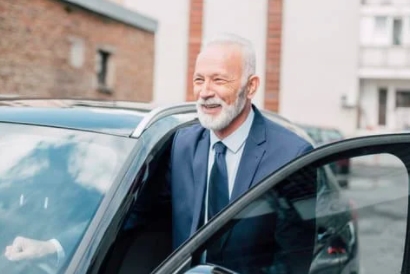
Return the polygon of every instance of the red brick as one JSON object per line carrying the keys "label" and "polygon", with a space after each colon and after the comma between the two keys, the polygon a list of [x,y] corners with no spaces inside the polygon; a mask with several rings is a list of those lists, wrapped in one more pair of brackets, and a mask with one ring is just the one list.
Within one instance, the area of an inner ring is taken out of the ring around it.
{"label": "red brick", "polygon": [[264,107],[269,110],[278,111],[279,107],[279,98],[280,76],[280,67],[282,28],[282,8],[283,10],[282,0],[268,0],[268,7],[267,14],[268,18],[266,34],[267,39],[266,50],[266,60],[265,67],[266,65],[265,84],[265,98]]}
{"label": "red brick", "polygon": [[195,62],[196,58],[200,51],[201,47],[202,40],[203,20],[203,0],[190,0],[189,20],[188,43],[188,53],[186,83],[187,83],[186,94],[186,100],[190,101],[194,100],[192,79],[194,71]]}

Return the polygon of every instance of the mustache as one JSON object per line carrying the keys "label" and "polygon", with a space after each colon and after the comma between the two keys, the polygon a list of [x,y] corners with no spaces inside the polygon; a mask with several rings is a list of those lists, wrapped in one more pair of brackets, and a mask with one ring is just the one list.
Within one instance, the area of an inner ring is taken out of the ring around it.
{"label": "mustache", "polygon": [[[222,100],[222,99],[215,97],[207,99],[199,98],[198,97],[197,104],[198,105],[203,105],[218,104],[224,106],[226,105],[225,101]],[[240,100],[245,98],[246,96],[246,85],[239,89],[236,100]]]}
{"label": "mustache", "polygon": [[224,105],[225,102],[221,99],[217,98],[213,98],[205,99],[200,98],[197,100],[197,104],[204,105],[217,104]]}

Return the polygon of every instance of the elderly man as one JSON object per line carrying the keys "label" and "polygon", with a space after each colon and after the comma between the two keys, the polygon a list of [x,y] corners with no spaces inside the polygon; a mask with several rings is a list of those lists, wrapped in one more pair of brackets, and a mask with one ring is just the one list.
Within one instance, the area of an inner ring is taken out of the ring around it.
{"label": "elderly man", "polygon": [[[171,182],[173,214],[173,242],[175,249],[204,223],[262,179],[290,161],[312,149],[311,145],[290,131],[264,118],[252,102],[259,85],[259,78],[255,73],[255,54],[250,42],[240,37],[232,35],[226,35],[217,38],[207,44],[198,56],[193,77],[194,93],[197,100],[197,108],[200,125],[195,125],[181,130],[176,134],[171,155]],[[248,235],[247,240],[256,241],[263,235],[258,235],[254,225],[264,226],[269,220],[262,219],[252,224],[244,222],[240,230]],[[239,258],[252,255],[241,253],[241,248],[235,235],[231,235],[229,243],[225,243]],[[227,265],[242,274],[246,269],[233,265]],[[218,258],[211,260],[213,254],[208,250],[208,261],[222,263]],[[313,245],[314,234],[310,233],[305,242]],[[248,273],[256,273],[255,267],[247,265]],[[301,237],[295,233],[288,233],[286,237]],[[293,247],[281,246],[282,251]],[[249,249],[256,252],[258,248],[256,243],[253,249]],[[273,254],[276,247],[271,248]],[[267,256],[273,258],[274,254]]]}

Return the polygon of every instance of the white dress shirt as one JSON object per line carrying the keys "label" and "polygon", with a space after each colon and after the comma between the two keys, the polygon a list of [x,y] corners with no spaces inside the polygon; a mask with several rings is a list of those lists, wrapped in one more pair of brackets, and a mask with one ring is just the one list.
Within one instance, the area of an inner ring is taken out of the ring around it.
{"label": "white dress shirt", "polygon": [[228,136],[222,140],[218,138],[214,132],[210,130],[210,143],[208,159],[207,186],[206,188],[205,203],[205,223],[207,222],[208,208],[208,193],[209,179],[214,160],[215,155],[214,144],[220,141],[227,147],[225,158],[227,167],[228,177],[228,184],[229,196],[230,198],[233,190],[237,172],[243,151],[244,150],[245,142],[249,134],[253,122],[254,116],[254,112],[252,108],[243,124],[236,130]]}

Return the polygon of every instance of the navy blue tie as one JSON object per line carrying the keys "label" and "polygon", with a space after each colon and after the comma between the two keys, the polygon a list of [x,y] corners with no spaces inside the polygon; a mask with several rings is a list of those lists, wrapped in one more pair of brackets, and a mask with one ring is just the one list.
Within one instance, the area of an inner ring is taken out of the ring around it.
{"label": "navy blue tie", "polygon": [[214,145],[215,155],[213,167],[212,167],[209,180],[208,213],[208,220],[221,211],[229,202],[228,177],[227,168],[225,159],[226,147],[223,143],[219,141]]}

